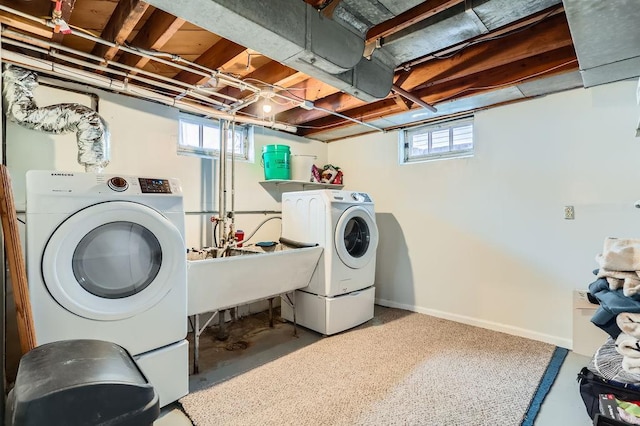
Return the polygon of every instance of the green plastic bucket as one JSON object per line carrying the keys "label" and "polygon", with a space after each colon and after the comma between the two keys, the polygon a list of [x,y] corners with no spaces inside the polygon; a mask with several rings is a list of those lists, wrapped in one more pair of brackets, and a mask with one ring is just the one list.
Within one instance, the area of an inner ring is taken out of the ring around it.
{"label": "green plastic bucket", "polygon": [[290,179],[291,174],[290,167],[290,147],[286,145],[264,145],[262,152],[262,161],[264,169],[265,179],[267,180],[282,179],[286,180]]}

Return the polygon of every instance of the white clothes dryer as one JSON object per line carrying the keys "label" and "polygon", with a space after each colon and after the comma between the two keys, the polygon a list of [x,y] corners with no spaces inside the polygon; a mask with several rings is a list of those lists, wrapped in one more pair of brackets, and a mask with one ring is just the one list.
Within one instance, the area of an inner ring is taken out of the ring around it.
{"label": "white clothes dryer", "polygon": [[138,177],[85,173],[66,173],[55,171],[28,171],[26,181],[27,204],[26,213],[26,249],[27,271],[37,344],[69,339],[96,339],[114,342],[128,350],[159,394],[161,407],[188,393],[188,371],[186,258],[184,235],[184,212],[180,182],[175,179]]}
{"label": "white clothes dryer", "polygon": [[[362,192],[334,190],[316,190],[282,193],[282,237],[304,243],[317,243],[325,249],[308,286],[295,293],[297,321],[302,325],[327,335],[333,334],[361,324],[373,317],[375,269],[378,232],[375,219],[374,204],[369,195]],[[282,314],[285,319],[292,320],[293,313],[287,304],[282,303]]]}

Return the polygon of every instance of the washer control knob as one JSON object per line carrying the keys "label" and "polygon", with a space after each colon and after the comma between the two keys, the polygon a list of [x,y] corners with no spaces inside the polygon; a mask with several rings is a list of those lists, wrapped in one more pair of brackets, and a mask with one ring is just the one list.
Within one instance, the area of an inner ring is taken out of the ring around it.
{"label": "washer control knob", "polygon": [[354,192],[355,193],[351,193],[351,196],[354,201],[360,201],[360,199],[359,194],[358,194]]}
{"label": "washer control knob", "polygon": [[114,177],[108,180],[108,187],[113,190],[118,192],[122,192],[126,190],[129,186],[127,181],[124,178],[120,177]]}

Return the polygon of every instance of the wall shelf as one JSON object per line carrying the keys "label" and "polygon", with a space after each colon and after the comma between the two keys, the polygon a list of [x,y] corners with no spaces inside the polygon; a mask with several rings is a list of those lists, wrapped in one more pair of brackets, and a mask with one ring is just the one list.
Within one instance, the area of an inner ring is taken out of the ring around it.
{"label": "wall shelf", "polygon": [[259,181],[260,185],[268,191],[275,190],[282,192],[287,192],[303,190],[324,189],[342,189],[344,185],[311,182],[291,180],[273,180]]}

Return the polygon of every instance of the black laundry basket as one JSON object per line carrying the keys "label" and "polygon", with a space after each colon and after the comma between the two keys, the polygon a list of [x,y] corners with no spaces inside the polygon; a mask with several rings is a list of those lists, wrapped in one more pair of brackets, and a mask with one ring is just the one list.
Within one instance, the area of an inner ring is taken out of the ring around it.
{"label": "black laundry basket", "polygon": [[97,340],[69,340],[50,343],[35,348],[22,357],[19,365],[16,382],[7,399],[5,426],[75,425],[102,425],[135,426],[152,425],[160,413],[158,394],[139,369],[128,352],[114,343]]}

